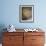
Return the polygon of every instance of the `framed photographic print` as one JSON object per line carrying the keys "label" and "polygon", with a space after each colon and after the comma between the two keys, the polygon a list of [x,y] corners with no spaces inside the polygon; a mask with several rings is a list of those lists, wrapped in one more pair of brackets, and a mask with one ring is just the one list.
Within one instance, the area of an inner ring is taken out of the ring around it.
{"label": "framed photographic print", "polygon": [[34,22],[34,5],[20,5],[19,8],[19,21],[22,22],[26,23],[29,22]]}

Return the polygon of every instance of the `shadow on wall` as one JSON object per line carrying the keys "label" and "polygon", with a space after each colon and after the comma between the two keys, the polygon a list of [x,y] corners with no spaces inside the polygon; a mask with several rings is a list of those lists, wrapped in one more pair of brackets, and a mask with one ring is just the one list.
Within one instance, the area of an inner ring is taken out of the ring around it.
{"label": "shadow on wall", "polygon": [[0,43],[2,43],[2,40],[3,32],[5,32],[7,31],[3,29],[6,28],[4,24],[0,24]]}

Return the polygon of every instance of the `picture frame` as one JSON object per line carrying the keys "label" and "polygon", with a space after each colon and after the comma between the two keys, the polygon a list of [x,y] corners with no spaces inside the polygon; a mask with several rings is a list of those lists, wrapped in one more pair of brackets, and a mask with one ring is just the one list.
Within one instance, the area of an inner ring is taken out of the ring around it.
{"label": "picture frame", "polygon": [[34,5],[19,5],[19,19],[20,23],[27,23],[34,22]]}

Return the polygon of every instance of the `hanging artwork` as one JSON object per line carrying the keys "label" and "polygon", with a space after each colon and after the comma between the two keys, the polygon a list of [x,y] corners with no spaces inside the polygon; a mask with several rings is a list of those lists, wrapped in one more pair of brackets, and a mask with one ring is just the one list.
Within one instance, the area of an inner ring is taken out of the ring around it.
{"label": "hanging artwork", "polygon": [[34,5],[20,5],[19,8],[19,21],[22,22],[26,23],[29,22],[34,22]]}

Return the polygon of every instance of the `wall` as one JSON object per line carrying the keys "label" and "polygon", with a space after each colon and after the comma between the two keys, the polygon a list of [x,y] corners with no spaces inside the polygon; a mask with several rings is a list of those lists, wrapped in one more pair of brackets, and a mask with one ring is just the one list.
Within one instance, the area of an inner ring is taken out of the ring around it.
{"label": "wall", "polygon": [[[44,0],[45,1],[37,0],[2,0],[0,1],[1,3],[1,8],[0,21],[0,26],[2,24],[6,26],[10,24],[12,24],[17,28],[27,28],[31,27],[29,28],[34,27],[40,27],[38,26],[46,28],[46,20],[45,22],[46,18],[46,12],[45,14],[46,10],[45,7],[46,9],[45,3],[46,5],[46,1]],[[34,23],[20,23],[19,20],[19,5],[25,5],[23,4],[28,5],[34,5]]]}

